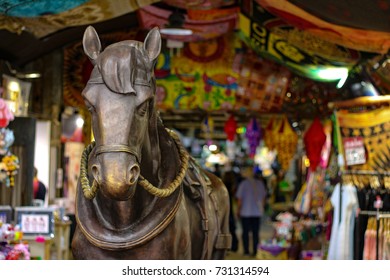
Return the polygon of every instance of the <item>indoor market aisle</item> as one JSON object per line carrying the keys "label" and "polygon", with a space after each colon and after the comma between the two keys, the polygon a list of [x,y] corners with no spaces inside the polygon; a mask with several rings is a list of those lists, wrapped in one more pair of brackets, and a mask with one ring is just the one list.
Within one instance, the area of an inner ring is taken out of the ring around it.
{"label": "indoor market aisle", "polygon": [[[228,251],[226,258],[228,260],[256,260],[256,256],[245,256],[243,251],[242,242],[242,230],[241,225],[239,221],[236,221],[236,233],[239,240],[239,247],[237,251],[237,252]],[[260,240],[260,242],[264,240],[269,240],[273,238],[274,234],[274,228],[272,224],[271,219],[268,217],[264,217],[262,222],[259,240]]]}

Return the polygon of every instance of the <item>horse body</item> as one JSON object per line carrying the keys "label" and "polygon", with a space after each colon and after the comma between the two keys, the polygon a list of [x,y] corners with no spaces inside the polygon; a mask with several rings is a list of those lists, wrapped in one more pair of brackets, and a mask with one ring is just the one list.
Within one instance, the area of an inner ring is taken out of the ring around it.
{"label": "horse body", "polygon": [[153,68],[161,46],[161,38],[157,28],[150,31],[143,43],[135,41],[124,41],[109,46],[100,54],[101,45],[98,36],[92,27],[88,27],[83,38],[84,50],[95,66],[90,79],[83,93],[86,104],[92,115],[92,124],[96,143],[88,147],[84,153],[76,197],[76,215],[77,225],[72,244],[73,255],[77,259],[221,259],[230,245],[230,237],[228,227],[229,200],[227,190],[220,179],[203,170],[188,156],[177,137],[171,132],[166,130],[154,107],[155,83],[153,73]]}

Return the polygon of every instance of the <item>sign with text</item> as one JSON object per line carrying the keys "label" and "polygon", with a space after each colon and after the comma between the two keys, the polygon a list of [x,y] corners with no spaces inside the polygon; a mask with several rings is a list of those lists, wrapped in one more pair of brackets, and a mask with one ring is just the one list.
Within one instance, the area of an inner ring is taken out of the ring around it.
{"label": "sign with text", "polygon": [[366,163],[366,155],[364,145],[364,141],[362,137],[349,137],[343,139],[346,163],[348,166],[362,164]]}

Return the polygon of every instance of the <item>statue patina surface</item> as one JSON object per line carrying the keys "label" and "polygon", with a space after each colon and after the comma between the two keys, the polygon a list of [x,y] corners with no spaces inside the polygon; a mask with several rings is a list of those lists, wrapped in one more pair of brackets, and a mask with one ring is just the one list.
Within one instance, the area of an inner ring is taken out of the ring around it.
{"label": "statue patina surface", "polygon": [[143,42],[128,40],[113,44],[101,51],[100,39],[94,28],[90,26],[86,29],[83,39],[84,51],[95,67],[82,95],[92,116],[92,125],[95,141],[86,148],[83,154],[76,198],[76,229],[72,243],[72,251],[75,259],[222,259],[230,245],[231,239],[228,226],[229,202],[227,190],[221,180],[198,166],[182,146],[176,134],[165,128],[155,107],[155,88],[154,67],[161,48],[161,36],[157,28],[151,30]]}

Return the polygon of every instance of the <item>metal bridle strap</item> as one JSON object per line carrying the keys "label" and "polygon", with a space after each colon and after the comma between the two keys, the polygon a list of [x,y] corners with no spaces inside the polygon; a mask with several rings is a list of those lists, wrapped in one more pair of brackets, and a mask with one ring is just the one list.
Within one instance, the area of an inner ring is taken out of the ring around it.
{"label": "metal bridle strap", "polygon": [[104,153],[119,152],[123,152],[128,153],[136,157],[137,163],[140,160],[137,152],[133,149],[127,145],[114,144],[112,145],[101,145],[97,147],[95,152],[97,156],[98,155]]}

